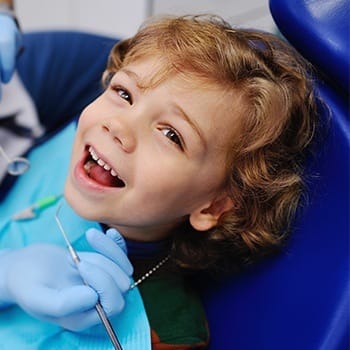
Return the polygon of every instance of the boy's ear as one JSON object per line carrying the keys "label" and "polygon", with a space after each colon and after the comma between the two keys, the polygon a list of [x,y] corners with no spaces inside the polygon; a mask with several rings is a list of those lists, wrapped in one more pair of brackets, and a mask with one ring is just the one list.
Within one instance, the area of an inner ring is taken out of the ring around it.
{"label": "boy's ear", "polygon": [[195,230],[202,231],[206,231],[216,226],[218,222],[221,215],[230,210],[234,205],[232,199],[226,194],[224,194],[196,210],[190,214],[189,219],[190,223]]}

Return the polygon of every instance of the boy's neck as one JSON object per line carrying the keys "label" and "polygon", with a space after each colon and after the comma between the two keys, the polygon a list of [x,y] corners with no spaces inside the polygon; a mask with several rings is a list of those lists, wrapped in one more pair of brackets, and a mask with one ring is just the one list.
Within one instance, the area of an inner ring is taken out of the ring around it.
{"label": "boy's neck", "polygon": [[[171,241],[172,241],[171,237],[167,237],[167,238],[149,242],[144,242],[132,240],[124,237],[127,247],[129,257],[140,259],[145,259],[165,253],[169,252],[171,245]],[[110,227],[104,224],[100,224],[104,232]]]}

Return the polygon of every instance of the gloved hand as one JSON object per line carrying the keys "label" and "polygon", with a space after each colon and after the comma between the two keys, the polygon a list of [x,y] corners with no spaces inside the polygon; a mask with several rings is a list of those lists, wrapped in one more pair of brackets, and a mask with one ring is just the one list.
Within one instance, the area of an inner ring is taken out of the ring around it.
{"label": "gloved hand", "polygon": [[[15,68],[16,58],[17,53],[22,41],[21,34],[14,19],[10,15],[0,13],[0,83],[6,83],[11,79],[13,73]],[[0,85],[0,100],[1,98],[1,84]]]}
{"label": "gloved hand", "polygon": [[[78,265],[78,270],[66,248],[47,244],[33,244],[24,248],[5,252],[0,255],[0,300],[3,305],[16,304],[28,313],[37,318],[56,324],[73,331],[80,331],[101,323],[94,306],[99,299],[108,317],[118,313],[124,308],[124,293],[129,289],[131,276],[133,269],[125,253],[116,243],[123,240],[118,232],[113,229],[109,230],[106,235],[95,229],[89,229],[86,234],[88,242],[96,252],[78,252],[81,261]],[[88,284],[84,284],[83,280]]]}

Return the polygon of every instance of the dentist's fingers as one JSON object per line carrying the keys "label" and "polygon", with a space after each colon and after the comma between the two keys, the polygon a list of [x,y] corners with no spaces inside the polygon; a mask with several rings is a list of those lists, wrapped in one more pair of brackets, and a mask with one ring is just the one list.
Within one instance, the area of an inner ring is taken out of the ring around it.
{"label": "dentist's fingers", "polygon": [[1,20],[0,45],[0,80],[5,83],[9,81],[13,73],[15,67],[16,55],[16,44],[17,40],[16,36],[17,28],[13,18],[6,16],[1,16],[0,20]]}
{"label": "dentist's fingers", "polygon": [[[93,280],[94,278],[98,278],[100,274],[108,275],[108,278],[111,278],[113,283],[124,293],[129,289],[130,285],[130,276],[125,273],[123,269],[122,269],[115,263],[113,261],[98,253],[90,252],[78,252],[80,257],[81,261],[78,265],[79,272],[84,281],[91,285],[85,278],[86,275],[88,275],[89,280]],[[95,266],[98,270],[93,269]]]}
{"label": "dentist's fingers", "polygon": [[89,310],[95,306],[98,300],[98,294],[89,286],[78,285],[60,290],[44,287],[32,288],[26,295],[26,300],[22,301],[22,306],[30,312],[33,311],[36,315],[40,315],[46,317],[60,318],[76,313],[80,313]]}
{"label": "dentist's fingers", "polygon": [[127,255],[127,248],[125,240],[121,234],[114,228],[110,228],[106,231],[106,235],[112,239]]}
{"label": "dentist's fingers", "polygon": [[[125,273],[131,276],[133,272],[133,268],[124,250],[123,251],[125,242],[121,235],[115,230],[110,231],[106,234],[94,228],[87,230],[86,235],[87,240],[93,249],[94,248],[97,252],[109,258],[123,269]],[[118,242],[121,243],[122,247],[118,246]]]}
{"label": "dentist's fingers", "polygon": [[[121,289],[117,283],[115,283],[115,279],[113,278],[101,268],[86,261],[81,261],[78,266],[81,275],[85,282],[95,290],[98,294],[100,302],[107,315],[112,315],[120,312],[124,308],[125,304],[123,293],[129,289]],[[130,287],[130,282],[128,284]]]}

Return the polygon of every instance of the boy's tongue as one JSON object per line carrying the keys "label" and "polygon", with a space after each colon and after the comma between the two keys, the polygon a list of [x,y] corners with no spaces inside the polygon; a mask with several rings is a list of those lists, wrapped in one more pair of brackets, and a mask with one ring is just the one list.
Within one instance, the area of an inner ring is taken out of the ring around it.
{"label": "boy's tongue", "polygon": [[110,171],[107,171],[100,166],[96,164],[92,165],[89,171],[89,176],[95,181],[105,186],[111,187],[116,186],[116,178],[111,175]]}

